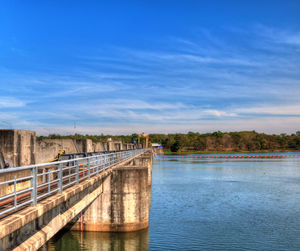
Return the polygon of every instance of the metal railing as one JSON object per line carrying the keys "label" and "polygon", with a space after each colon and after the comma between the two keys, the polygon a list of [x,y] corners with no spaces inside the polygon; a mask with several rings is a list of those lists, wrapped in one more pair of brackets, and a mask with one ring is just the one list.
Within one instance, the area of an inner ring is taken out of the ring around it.
{"label": "metal railing", "polygon": [[59,161],[44,164],[40,164],[0,170],[0,179],[2,177],[6,179],[0,183],[0,218],[18,209],[37,204],[41,200],[55,194],[62,193],[65,189],[70,187],[101,173],[102,172],[126,160],[146,151],[148,149],[136,149],[138,150],[133,150],[101,154],[83,158],[77,158],[69,160]]}

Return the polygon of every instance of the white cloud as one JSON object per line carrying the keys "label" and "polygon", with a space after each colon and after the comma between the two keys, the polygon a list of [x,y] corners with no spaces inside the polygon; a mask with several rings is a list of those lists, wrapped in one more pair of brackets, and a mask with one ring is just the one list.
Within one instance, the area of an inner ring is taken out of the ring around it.
{"label": "white cloud", "polygon": [[234,117],[238,115],[235,113],[223,111],[217,110],[204,110],[203,112],[207,114],[212,115],[218,117]]}
{"label": "white cloud", "polygon": [[236,112],[241,113],[255,114],[266,115],[281,115],[300,116],[300,105],[275,105],[273,106],[265,106],[246,108],[236,109]]}
{"label": "white cloud", "polygon": [[26,105],[26,103],[16,98],[10,97],[0,96],[0,108],[11,108],[22,107]]}

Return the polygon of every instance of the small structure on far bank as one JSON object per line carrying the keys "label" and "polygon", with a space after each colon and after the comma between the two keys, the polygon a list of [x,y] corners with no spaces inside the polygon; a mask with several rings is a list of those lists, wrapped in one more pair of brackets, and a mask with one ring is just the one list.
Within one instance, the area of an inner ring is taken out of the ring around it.
{"label": "small structure on far bank", "polygon": [[162,145],[161,145],[157,143],[152,143],[152,149],[154,150],[155,154],[163,154],[163,149]]}

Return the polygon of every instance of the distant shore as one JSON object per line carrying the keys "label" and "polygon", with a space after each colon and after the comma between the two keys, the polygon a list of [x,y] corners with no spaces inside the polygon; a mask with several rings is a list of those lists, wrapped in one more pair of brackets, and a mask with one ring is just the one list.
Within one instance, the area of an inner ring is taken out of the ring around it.
{"label": "distant shore", "polygon": [[248,153],[269,153],[288,152],[300,152],[298,149],[298,151],[293,149],[287,149],[283,150],[272,150],[248,151],[186,151],[176,152],[172,152],[168,150],[164,151],[163,152],[164,155],[179,155],[198,154],[225,154]]}

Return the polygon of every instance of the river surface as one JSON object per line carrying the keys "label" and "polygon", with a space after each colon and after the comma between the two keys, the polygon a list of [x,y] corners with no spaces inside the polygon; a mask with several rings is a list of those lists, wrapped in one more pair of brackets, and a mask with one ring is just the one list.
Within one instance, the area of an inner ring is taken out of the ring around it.
{"label": "river surface", "polygon": [[63,230],[47,243],[43,249],[51,251],[56,250],[70,251],[81,250],[112,250],[116,251],[147,250],[300,250],[300,158],[276,159],[206,159],[162,159],[157,156],[153,163],[152,191],[149,229],[147,230],[130,233],[113,234],[109,233],[85,233]]}

